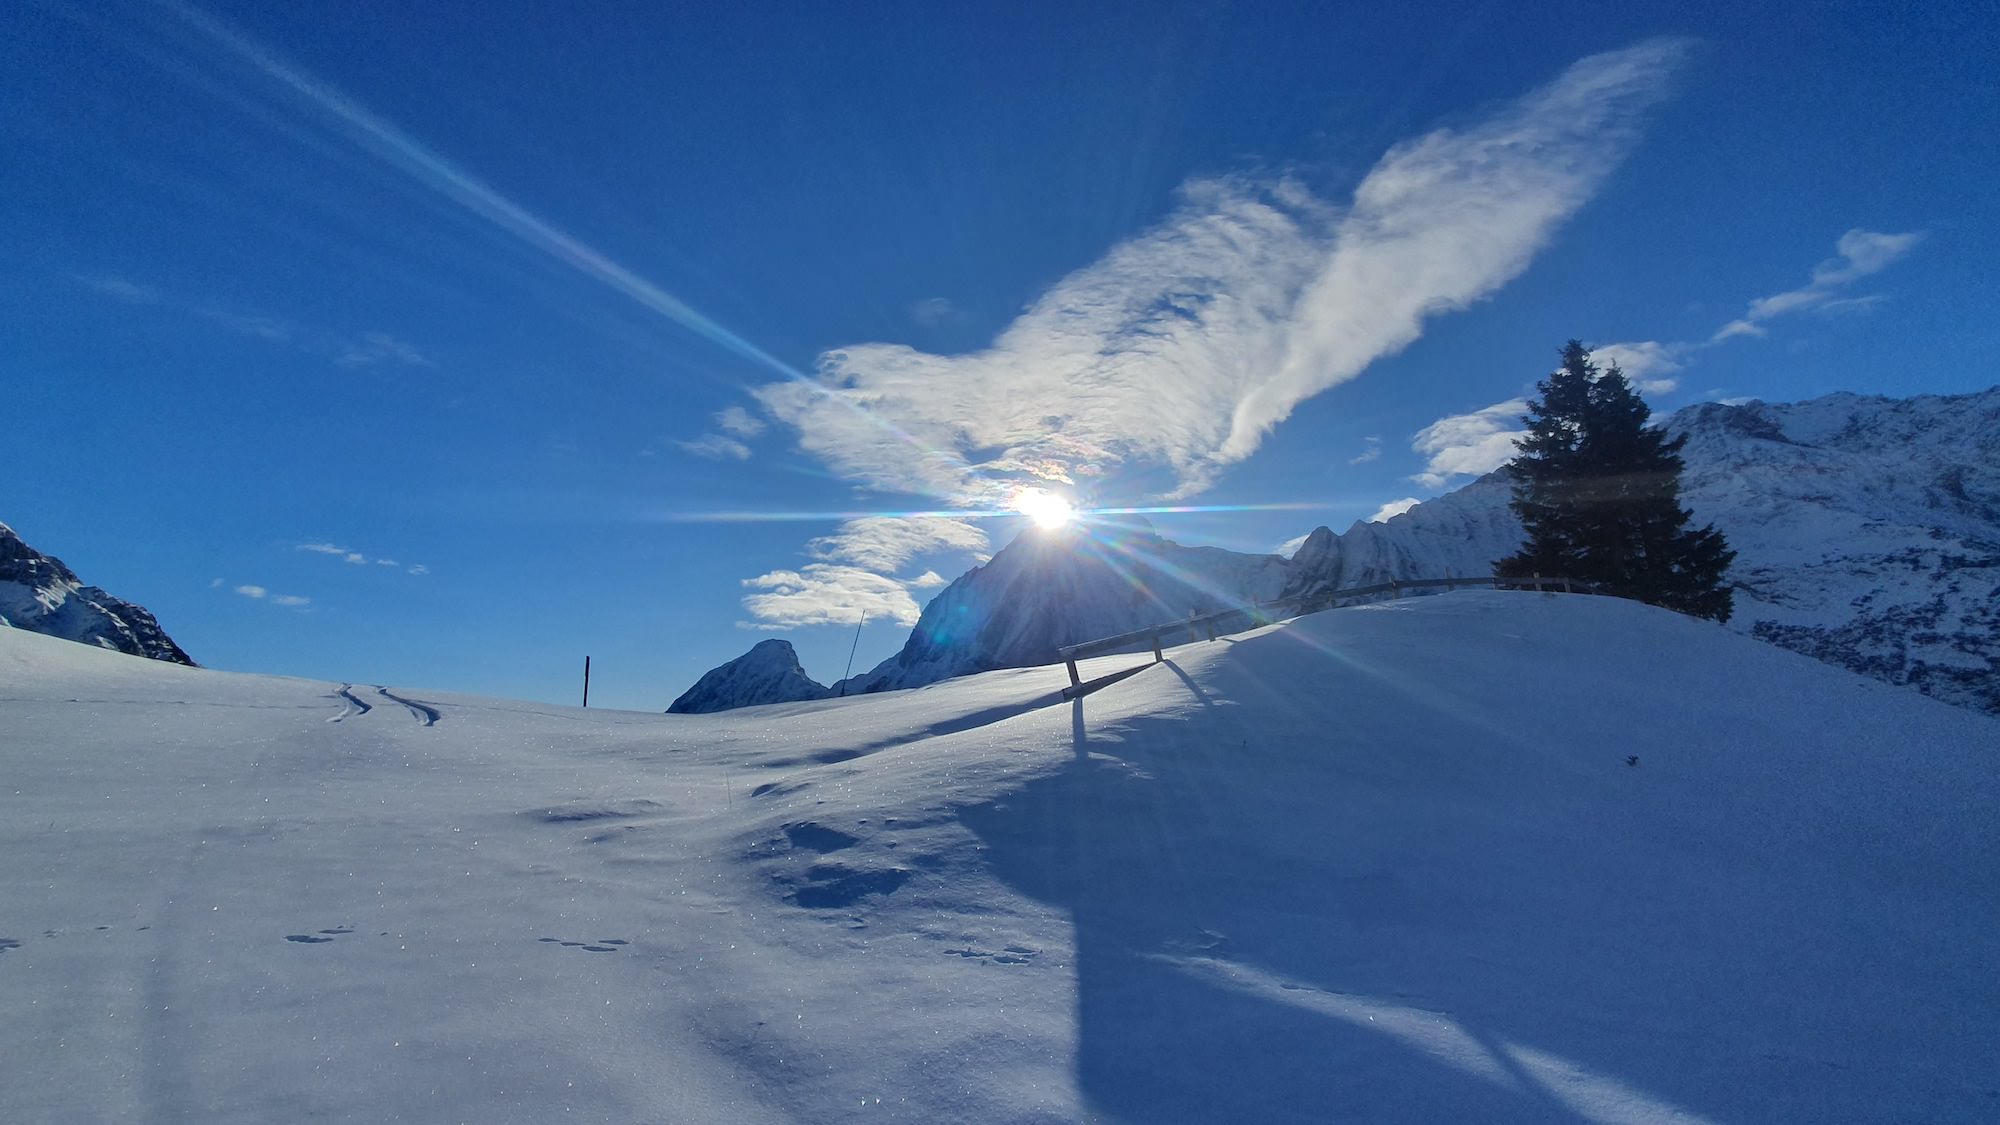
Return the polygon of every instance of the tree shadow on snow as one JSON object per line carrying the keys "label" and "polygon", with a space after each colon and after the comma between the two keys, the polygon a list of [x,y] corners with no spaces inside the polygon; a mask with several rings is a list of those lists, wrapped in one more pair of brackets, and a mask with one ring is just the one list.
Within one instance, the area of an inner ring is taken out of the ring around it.
{"label": "tree shadow on snow", "polygon": [[[1075,758],[992,805],[961,810],[1002,881],[1073,914],[1078,998],[1077,1078],[1094,1111],[1127,1121],[1557,1120],[1840,1117],[1866,1106],[1917,1109],[1893,1074],[1871,1076],[1859,1049],[1890,1049],[1896,1035],[1829,987],[1829,954],[1814,954],[1814,929],[1851,923],[1819,888],[1727,879],[1711,886],[1698,854],[1624,831],[1619,809],[1553,798],[1546,810],[1495,807],[1535,780],[1527,748],[1479,719],[1479,703],[1416,685],[1331,681],[1328,690],[1401,692],[1404,705],[1357,710],[1349,722],[1292,727],[1268,721],[1287,701],[1263,697],[1254,668],[1197,682],[1174,667],[1201,707],[1090,730],[1083,699],[1071,704]],[[1963,1088],[1916,1116],[1964,1111]]]}

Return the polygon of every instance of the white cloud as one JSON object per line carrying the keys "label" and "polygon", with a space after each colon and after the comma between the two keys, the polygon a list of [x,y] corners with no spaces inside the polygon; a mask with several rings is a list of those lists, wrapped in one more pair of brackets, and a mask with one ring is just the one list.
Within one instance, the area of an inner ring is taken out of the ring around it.
{"label": "white cloud", "polygon": [[254,599],[264,599],[268,592],[265,587],[254,585],[246,584],[237,586],[233,589],[237,594]]}
{"label": "white cloud", "polygon": [[1420,498],[1408,497],[1386,503],[1368,518],[1368,522],[1383,522],[1407,511],[1421,503]]}
{"label": "white cloud", "polygon": [[1668,374],[1682,369],[1682,346],[1654,341],[1638,341],[1597,345],[1592,348],[1592,359],[1600,368],[1619,367],[1634,387],[1643,394],[1666,394],[1679,389],[1679,380]]}
{"label": "white cloud", "polygon": [[[399,568],[402,564],[396,560],[387,558],[372,558],[363,552],[353,550],[347,547],[328,542],[301,543],[294,548],[298,551],[319,554],[338,559],[352,565],[373,565],[392,568]],[[410,573],[427,573],[426,569],[419,566],[411,568]]]}
{"label": "white cloud", "polygon": [[714,415],[715,422],[722,431],[734,437],[745,439],[752,438],[762,433],[767,427],[764,421],[752,415],[742,406],[730,406]]}
{"label": "white cloud", "polygon": [[804,625],[852,623],[864,610],[872,618],[891,618],[903,624],[914,624],[920,609],[908,591],[941,587],[947,581],[931,569],[908,581],[890,576],[913,558],[938,553],[969,554],[983,558],[991,543],[983,530],[969,523],[952,518],[880,516],[845,521],[836,533],[809,541],[807,550],[817,561],[797,570],[779,570],[745,581],[745,586],[761,591],[743,598],[744,609],[756,620],[751,628],[790,628]]}
{"label": "white cloud", "polygon": [[1382,439],[1378,436],[1370,436],[1365,439],[1365,446],[1362,452],[1348,461],[1350,466],[1372,462],[1379,459],[1382,454]]}
{"label": "white cloud", "polygon": [[[311,604],[312,598],[286,594],[272,594],[266,587],[252,584],[243,584],[233,587],[234,593],[253,600],[267,600],[272,604],[293,608],[301,608]],[[220,585],[220,580],[211,585]]]}
{"label": "white cloud", "polygon": [[407,568],[406,573],[415,576],[423,576],[430,574],[430,568],[422,564],[416,564]]}
{"label": "white cloud", "polygon": [[806,544],[810,555],[823,561],[847,563],[885,573],[893,572],[917,555],[944,551],[982,554],[991,546],[984,531],[968,522],[940,517],[886,517],[865,517],[848,521],[833,535],[817,538]]}
{"label": "white cloud", "polygon": [[716,434],[704,434],[699,438],[689,441],[674,441],[676,446],[693,455],[714,460],[734,459],[747,460],[751,454],[750,448],[742,442],[732,438]]}
{"label": "white cloud", "polygon": [[1413,439],[1412,448],[1428,458],[1425,470],[1411,478],[1426,487],[1439,488],[1460,475],[1482,475],[1500,467],[1516,455],[1514,441],[1526,431],[1520,421],[1528,405],[1524,399],[1512,399],[1472,412],[1443,418],[1420,431]]}
{"label": "white cloud", "polygon": [[1018,478],[1101,479],[1122,471],[1147,473],[1168,496],[1199,492],[1222,467],[1249,456],[1296,405],[1415,341],[1430,316],[1467,307],[1517,276],[1630,149],[1643,113],[1661,99],[1686,49],[1681,41],[1656,40],[1581,60],[1550,84],[1466,127],[1441,129],[1395,146],[1368,172],[1344,211],[1317,199],[1294,181],[1203,180],[1186,185],[1178,212],[1054,285],[982,351],[946,357],[895,344],[861,344],[823,354],[816,383],[780,382],[755,391],[768,412],[799,430],[801,446],[847,479],[887,491],[931,494],[959,504],[997,504]]}
{"label": "white cloud", "polygon": [[780,570],[742,581],[745,587],[759,591],[744,598],[743,604],[756,621],[738,623],[747,628],[784,629],[815,625],[854,625],[864,613],[870,620],[889,619],[906,626],[916,624],[920,610],[903,583],[858,567],[825,563],[811,563],[796,571]]}
{"label": "white cloud", "polygon": [[1842,235],[1836,245],[1836,255],[1815,266],[1805,287],[1753,300],[1744,315],[1718,329],[1708,342],[1717,343],[1739,336],[1764,334],[1763,322],[1782,315],[1809,310],[1824,312],[1859,311],[1870,307],[1878,297],[1837,298],[1838,291],[1849,283],[1878,272],[1903,256],[1923,238],[1921,231],[1887,234],[1854,228]]}
{"label": "white cloud", "polygon": [[312,599],[308,597],[292,595],[274,595],[271,599],[274,604],[290,607],[302,607],[310,604]]}
{"label": "white cloud", "polygon": [[1286,541],[1276,547],[1274,553],[1289,559],[1295,555],[1310,535],[1302,534]]}

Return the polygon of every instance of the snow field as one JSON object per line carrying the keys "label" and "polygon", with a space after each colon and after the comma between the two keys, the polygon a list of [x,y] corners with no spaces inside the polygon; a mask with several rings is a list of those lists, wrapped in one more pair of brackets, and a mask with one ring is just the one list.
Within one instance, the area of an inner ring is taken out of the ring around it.
{"label": "snow field", "polygon": [[[0,629],[0,947],[1,1120],[63,1120],[862,1120],[1986,1120],[2000,1112],[2000,919],[1999,721],[1924,700],[1708,625],[1613,599],[1463,591],[1330,613],[1168,653],[1171,659],[1072,705],[1062,667],[995,672],[902,692],[685,717],[599,711],[184,669]],[[1136,662],[1115,655],[1091,663],[1087,678]]]}

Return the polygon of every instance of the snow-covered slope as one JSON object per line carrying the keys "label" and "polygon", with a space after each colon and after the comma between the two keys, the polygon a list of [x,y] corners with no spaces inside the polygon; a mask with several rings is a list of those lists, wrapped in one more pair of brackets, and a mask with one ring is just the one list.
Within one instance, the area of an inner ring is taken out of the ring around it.
{"label": "snow-covered slope", "polygon": [[42,554],[25,543],[9,526],[0,523],[0,624],[139,656],[182,664],[193,664],[192,659],[171,640],[148,610],[86,585],[59,559]]}
{"label": "snow-covered slope", "polygon": [[746,706],[825,699],[832,691],[808,677],[789,642],[779,639],[768,639],[757,643],[747,653],[706,673],[667,709],[670,714],[704,714]]}
{"label": "snow-covered slope", "polygon": [[[1809,655],[1956,703],[2000,713],[2000,387],[1979,394],[1892,399],[1838,394],[1793,405],[1703,403],[1678,412],[1664,423],[1670,432],[1688,435],[1683,498],[1698,523],[1715,523],[1739,554],[1730,576],[1738,591],[1731,627]],[[1292,592],[1376,583],[1389,579],[1489,573],[1493,562],[1517,549],[1522,533],[1508,509],[1505,473],[1492,475],[1380,524],[1358,524],[1340,537],[1319,528],[1295,556]]]}
{"label": "snow-covered slope", "polygon": [[624,713],[190,670],[0,629],[0,1059],[0,1121],[1261,1121],[1990,1121],[2000,1100],[2000,821],[2000,721],[1909,695],[1704,623],[1612,599],[1464,591],[1324,614],[1168,654],[1171,660],[1070,705],[1060,667],[989,672],[909,691],[696,716]]}
{"label": "snow-covered slope", "polygon": [[1187,547],[1159,537],[1143,518],[1120,523],[1099,522],[1050,531],[1029,528],[989,561],[961,576],[930,600],[902,650],[875,668],[847,681],[848,694],[914,687],[973,672],[1053,663],[1059,647],[1130,631],[1189,615],[1277,597],[1291,569],[1281,556],[1244,554],[1211,547]]}

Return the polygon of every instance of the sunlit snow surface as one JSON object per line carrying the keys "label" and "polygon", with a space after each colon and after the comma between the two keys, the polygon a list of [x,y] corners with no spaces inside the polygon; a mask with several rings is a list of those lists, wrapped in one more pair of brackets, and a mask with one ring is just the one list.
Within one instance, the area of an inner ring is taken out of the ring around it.
{"label": "sunlit snow surface", "polygon": [[1170,660],[1070,705],[1060,667],[993,673],[906,692],[689,717],[620,713],[184,669],[0,628],[0,1121],[1072,1120],[1991,1120],[2000,1115],[2000,721],[1911,696],[1705,624],[1611,599],[1481,592],[1335,611],[1252,634],[1169,650]]}

